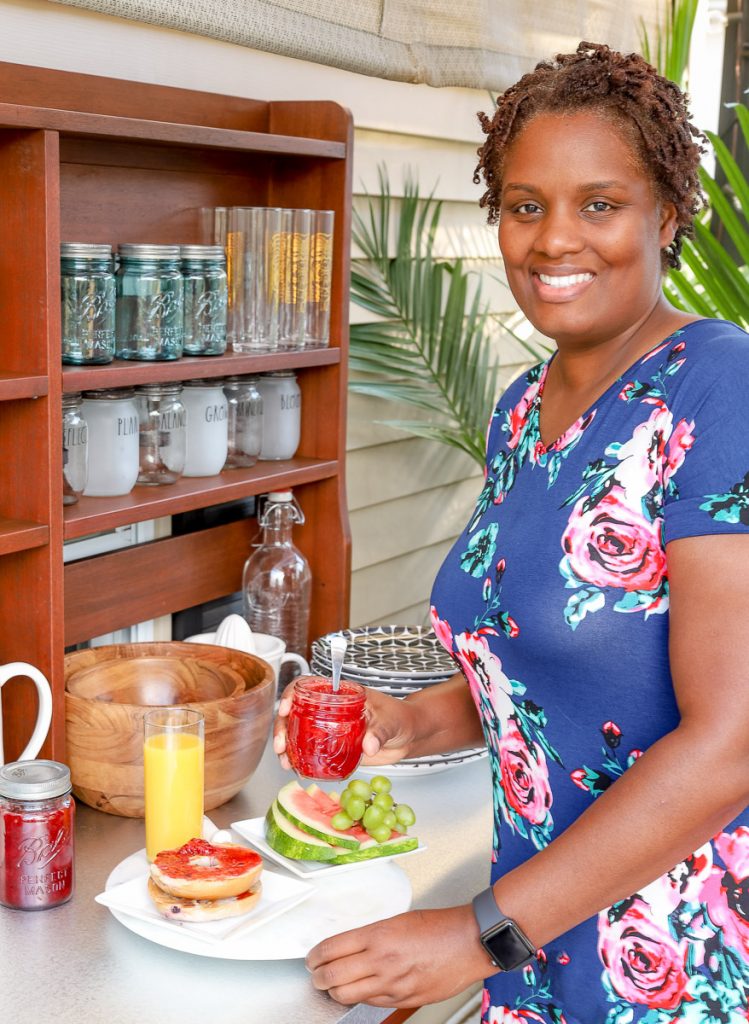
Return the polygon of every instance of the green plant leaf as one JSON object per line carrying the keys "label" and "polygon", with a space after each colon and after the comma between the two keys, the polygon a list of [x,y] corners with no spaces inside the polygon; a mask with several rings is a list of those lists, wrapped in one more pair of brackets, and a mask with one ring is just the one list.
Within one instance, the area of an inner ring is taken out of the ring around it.
{"label": "green plant leaf", "polygon": [[[426,421],[383,421],[394,427],[459,448],[483,466],[486,426],[495,403],[498,386],[498,368],[492,354],[492,332],[497,326],[485,309],[479,277],[466,270],[461,260],[437,258],[433,251],[443,206],[432,194],[422,199],[416,182],[407,177],[396,212],[386,173],[380,172],[381,197],[367,196],[367,211],[354,213],[354,238],[365,258],[352,271],[351,300],[380,319],[351,327],[350,366],[365,376],[352,379],[349,386],[354,392],[405,403],[432,413]],[[392,229],[397,235],[392,255]]]}

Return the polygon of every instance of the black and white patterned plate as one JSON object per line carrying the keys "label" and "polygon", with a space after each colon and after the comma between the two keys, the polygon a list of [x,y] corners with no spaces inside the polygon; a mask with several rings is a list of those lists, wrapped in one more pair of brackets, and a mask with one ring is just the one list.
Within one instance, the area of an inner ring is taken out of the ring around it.
{"label": "black and white patterned plate", "polygon": [[[440,681],[455,673],[456,669],[453,659],[444,649],[431,628],[412,626],[389,625],[338,631],[346,638],[348,644],[342,670],[348,676],[352,670],[360,677],[376,677],[394,682],[399,679],[420,679],[432,682]],[[315,662],[322,666],[330,666],[330,634],[313,641],[312,652]]]}

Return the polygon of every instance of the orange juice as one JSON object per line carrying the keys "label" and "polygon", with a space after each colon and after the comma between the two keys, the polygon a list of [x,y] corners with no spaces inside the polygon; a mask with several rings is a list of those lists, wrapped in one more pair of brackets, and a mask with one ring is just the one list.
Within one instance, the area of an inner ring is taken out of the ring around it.
{"label": "orange juice", "polygon": [[146,736],[144,746],[146,852],[149,862],[162,850],[179,847],[192,838],[202,836],[202,826],[204,791],[204,741],[201,736],[188,733],[162,733]]}

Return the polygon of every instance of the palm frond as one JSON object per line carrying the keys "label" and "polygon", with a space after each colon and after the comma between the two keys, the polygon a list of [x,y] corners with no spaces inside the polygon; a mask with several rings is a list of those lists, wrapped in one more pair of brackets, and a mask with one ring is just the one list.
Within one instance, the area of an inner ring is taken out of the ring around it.
{"label": "palm frond", "polygon": [[660,10],[655,32],[655,39],[651,42],[644,20],[640,18],[640,45],[642,54],[648,62],[654,65],[662,75],[682,86],[686,76],[690,45],[698,6],[698,0],[665,0],[665,16],[661,16]]}
{"label": "palm frond", "polygon": [[351,327],[351,368],[359,374],[350,381],[352,391],[412,405],[431,412],[429,420],[385,420],[392,427],[458,447],[481,465],[484,460],[485,429],[495,401],[498,384],[498,365],[492,354],[491,321],[482,297],[480,282],[459,260],[435,257],[434,248],[442,206],[433,193],[422,199],[416,181],[407,178],[397,212],[397,227],[394,231],[394,206],[387,174],[380,170],[380,195],[367,197],[367,211],[354,214],[354,239],[364,256],[351,274],[351,300],[380,319]]}

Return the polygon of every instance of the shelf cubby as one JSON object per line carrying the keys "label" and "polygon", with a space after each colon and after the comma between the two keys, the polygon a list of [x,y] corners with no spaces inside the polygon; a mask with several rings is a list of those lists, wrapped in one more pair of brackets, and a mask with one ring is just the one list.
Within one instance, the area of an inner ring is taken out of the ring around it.
{"label": "shelf cubby", "polygon": [[[3,325],[3,350],[0,368],[0,653],[3,661],[22,660],[38,666],[50,680],[53,691],[53,729],[41,755],[64,760],[64,645],[228,594],[236,590],[256,520],[246,519],[63,565],[63,542],[132,523],[216,505],[278,489],[295,488],[307,520],[296,538],[311,564],[313,579],[311,637],[347,625],[350,581],[350,539],[344,487],[351,187],[352,124],[349,112],[329,101],[267,102],[4,63],[0,63],[0,309]],[[335,210],[330,349],[143,363],[117,361],[105,366],[61,366],[59,250],[60,241],[182,243],[201,242],[200,209],[228,205],[274,205]],[[140,486],[118,498],[81,498],[76,505],[62,508],[62,393],[284,369],[299,371],[302,390],[302,442],[295,458],[153,488]],[[36,715],[33,690],[23,681],[3,689],[5,755],[16,757]]]}

